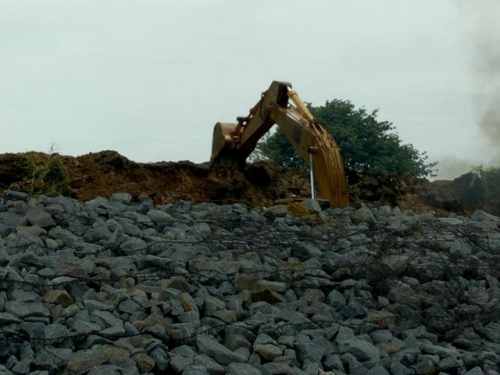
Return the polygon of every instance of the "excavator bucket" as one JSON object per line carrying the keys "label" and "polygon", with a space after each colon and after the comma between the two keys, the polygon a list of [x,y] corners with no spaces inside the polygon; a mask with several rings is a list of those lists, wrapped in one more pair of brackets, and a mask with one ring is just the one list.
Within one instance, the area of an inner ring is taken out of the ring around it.
{"label": "excavator bucket", "polygon": [[233,136],[236,130],[237,124],[235,123],[227,123],[219,122],[214,126],[212,144],[212,150],[210,162],[210,168],[216,165],[221,166],[229,164],[236,164],[237,162],[235,153],[233,149]]}

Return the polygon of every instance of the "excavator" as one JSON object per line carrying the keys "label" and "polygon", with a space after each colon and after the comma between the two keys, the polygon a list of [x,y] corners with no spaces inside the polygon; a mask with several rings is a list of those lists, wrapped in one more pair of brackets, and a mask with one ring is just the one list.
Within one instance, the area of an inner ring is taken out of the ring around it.
{"label": "excavator", "polygon": [[230,123],[218,122],[214,127],[210,167],[232,164],[237,164],[240,168],[244,168],[246,160],[255,148],[259,140],[276,124],[286,138],[310,166],[311,192],[311,198],[329,201],[330,207],[343,207],[349,205],[344,168],[339,148],[334,140],[326,130],[317,122],[308,108],[301,100],[291,84],[286,82],[273,81],[268,90],[262,93],[261,98],[245,117],[237,117],[237,123]]}

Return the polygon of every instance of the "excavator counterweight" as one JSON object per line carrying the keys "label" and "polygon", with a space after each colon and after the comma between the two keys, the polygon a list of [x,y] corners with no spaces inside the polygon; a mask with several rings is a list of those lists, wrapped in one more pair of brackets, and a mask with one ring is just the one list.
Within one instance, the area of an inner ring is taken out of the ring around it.
{"label": "excavator counterweight", "polygon": [[339,148],[332,137],[315,119],[307,107],[300,99],[289,83],[273,81],[268,90],[263,93],[258,103],[252,107],[247,117],[237,117],[237,123],[217,123],[214,128],[210,166],[228,163],[236,163],[240,168],[244,167],[247,158],[255,148],[259,140],[275,124],[279,127],[283,134],[306,162],[310,164],[315,183],[311,188],[313,192],[317,189],[317,198],[330,201],[331,207],[343,207],[348,205],[347,186],[343,164]]}

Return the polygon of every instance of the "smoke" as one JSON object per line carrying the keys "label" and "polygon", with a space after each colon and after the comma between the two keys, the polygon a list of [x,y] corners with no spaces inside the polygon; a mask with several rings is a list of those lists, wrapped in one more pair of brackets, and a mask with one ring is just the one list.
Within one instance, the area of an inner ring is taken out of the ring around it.
{"label": "smoke", "polygon": [[478,124],[488,143],[495,148],[496,154],[500,157],[499,145],[500,147],[500,0],[461,0],[456,3],[459,9],[459,16],[463,24],[466,46],[471,51],[474,70],[474,83],[476,87],[476,103],[478,111]]}
{"label": "smoke", "polygon": [[460,158],[449,156],[448,157],[444,157],[439,160],[438,169],[438,176],[429,178],[431,180],[451,180],[456,178],[471,171],[478,164],[464,158]]}

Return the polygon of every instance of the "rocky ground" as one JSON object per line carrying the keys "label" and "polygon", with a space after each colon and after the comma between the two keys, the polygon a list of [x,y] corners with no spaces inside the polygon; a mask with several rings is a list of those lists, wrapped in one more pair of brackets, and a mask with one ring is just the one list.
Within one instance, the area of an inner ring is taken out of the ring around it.
{"label": "rocky ground", "polygon": [[255,209],[242,204],[194,203],[177,199],[171,203],[157,204],[150,196],[116,192],[107,197],[96,197],[84,202],[68,197],[31,196],[23,192],[7,190],[0,203],[0,374],[172,374],[195,375],[218,374],[358,374],[362,375],[449,374],[496,374],[500,364],[500,267],[500,218],[477,209],[470,218],[453,214],[441,216],[386,206],[322,210],[314,200]]}

